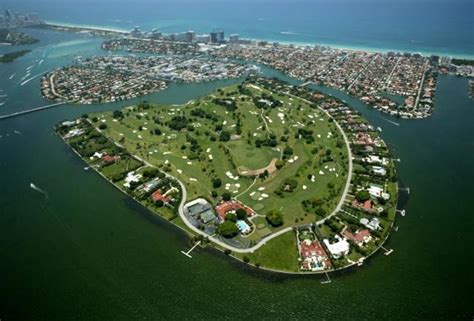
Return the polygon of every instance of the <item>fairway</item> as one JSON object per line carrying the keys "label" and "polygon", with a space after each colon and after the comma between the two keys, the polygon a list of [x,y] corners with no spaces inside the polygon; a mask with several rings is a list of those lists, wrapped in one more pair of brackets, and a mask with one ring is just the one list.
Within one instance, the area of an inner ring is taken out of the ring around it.
{"label": "fairway", "polygon": [[[223,193],[228,193],[263,216],[271,210],[279,210],[283,215],[285,223],[276,229],[270,225],[264,231],[252,235],[252,239],[289,226],[311,223],[332,211],[338,202],[346,180],[348,166],[347,151],[341,134],[335,124],[326,114],[303,100],[249,83],[216,90],[213,94],[184,105],[168,106],[144,103],[126,108],[119,112],[98,113],[91,115],[91,119],[104,127],[103,133],[149,163],[174,176],[184,183],[188,192],[188,201],[202,196],[215,205],[219,202]],[[319,218],[315,213],[316,208],[320,214]]]}

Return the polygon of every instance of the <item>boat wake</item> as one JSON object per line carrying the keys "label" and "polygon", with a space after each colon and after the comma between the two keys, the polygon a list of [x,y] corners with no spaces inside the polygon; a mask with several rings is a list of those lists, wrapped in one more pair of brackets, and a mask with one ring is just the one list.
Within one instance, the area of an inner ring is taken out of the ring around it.
{"label": "boat wake", "polygon": [[45,195],[46,198],[48,198],[48,196],[47,192],[46,192],[38,187],[33,183],[30,183],[30,188],[31,188],[36,191],[44,195]]}
{"label": "boat wake", "polygon": [[400,126],[400,124],[398,123],[383,117],[379,117],[382,119],[396,126]]}
{"label": "boat wake", "polygon": [[298,35],[299,33],[288,31],[281,31],[280,34],[287,35]]}
{"label": "boat wake", "polygon": [[21,86],[23,86],[32,80],[33,80],[38,77],[42,75],[44,73],[40,73],[32,77],[27,79],[20,83]]}

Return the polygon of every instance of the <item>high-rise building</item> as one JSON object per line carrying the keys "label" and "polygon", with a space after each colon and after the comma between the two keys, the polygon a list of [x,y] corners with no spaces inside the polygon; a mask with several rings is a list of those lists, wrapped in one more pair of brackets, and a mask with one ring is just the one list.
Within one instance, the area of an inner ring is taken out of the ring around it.
{"label": "high-rise building", "polygon": [[151,38],[154,39],[161,39],[162,37],[162,33],[157,29],[153,29],[151,33]]}
{"label": "high-rise building", "polygon": [[133,30],[130,33],[131,36],[136,37],[140,37],[142,36],[142,32],[139,27],[140,26],[135,26]]}
{"label": "high-rise building", "polygon": [[207,43],[211,42],[211,38],[209,34],[204,34],[200,35],[197,35],[195,40],[197,41],[195,42],[202,43]]}
{"label": "high-rise building", "polygon": [[221,29],[214,29],[210,34],[211,38],[211,42],[214,43],[219,43],[224,42],[224,31]]}
{"label": "high-rise building", "polygon": [[188,32],[187,30],[186,37],[186,41],[189,42],[193,42],[195,39],[195,32],[191,30],[189,30]]}
{"label": "high-rise building", "polygon": [[30,24],[39,24],[40,22],[40,17],[38,13],[28,13],[26,16],[27,23]]}
{"label": "high-rise building", "polygon": [[231,34],[229,37],[229,42],[232,43],[238,43],[239,41],[239,35],[237,34]]}

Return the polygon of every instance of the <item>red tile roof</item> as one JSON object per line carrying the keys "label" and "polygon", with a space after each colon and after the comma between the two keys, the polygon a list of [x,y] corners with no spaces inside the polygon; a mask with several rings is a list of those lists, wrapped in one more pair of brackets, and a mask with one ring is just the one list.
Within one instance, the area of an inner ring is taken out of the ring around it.
{"label": "red tile roof", "polygon": [[327,256],[323,248],[320,243],[321,242],[315,241],[314,241],[308,244],[308,243],[304,241],[300,243],[301,253],[301,257],[306,258],[315,255],[323,257]]}
{"label": "red tile roof", "polygon": [[363,243],[367,238],[371,237],[371,235],[368,229],[363,229],[354,234],[347,230],[343,232],[343,234],[346,238],[354,241],[359,244],[359,243]]}
{"label": "red tile roof", "polygon": [[164,203],[169,203],[171,199],[169,198],[171,197],[162,195],[162,193],[161,189],[156,190],[151,196],[151,200],[152,198],[153,202],[155,202],[159,200],[160,200]]}
{"label": "red tile roof", "polygon": [[120,156],[113,155],[115,156],[109,155],[104,155],[102,158],[103,161],[108,163],[113,162],[120,160]]}
{"label": "red tile roof", "polygon": [[225,219],[226,214],[231,211],[235,211],[240,208],[242,208],[246,210],[248,216],[252,216],[256,213],[251,208],[244,205],[241,202],[233,200],[229,201],[223,202],[215,207],[215,209],[221,219]]}

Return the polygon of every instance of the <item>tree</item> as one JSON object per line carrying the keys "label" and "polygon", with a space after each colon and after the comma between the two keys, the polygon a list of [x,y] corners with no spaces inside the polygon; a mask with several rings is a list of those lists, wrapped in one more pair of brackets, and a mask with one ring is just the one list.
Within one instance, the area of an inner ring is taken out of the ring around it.
{"label": "tree", "polygon": [[155,128],[154,130],[154,134],[157,135],[161,135],[162,133],[160,129],[159,128]]}
{"label": "tree", "polygon": [[243,260],[245,263],[249,263],[250,262],[250,258],[248,256],[244,256],[243,259]]}
{"label": "tree", "polygon": [[366,190],[361,190],[356,194],[356,198],[358,202],[364,202],[370,199],[370,195],[368,191]]}
{"label": "tree", "polygon": [[231,194],[228,192],[224,192],[222,195],[223,200],[225,201],[229,201],[231,198]]}
{"label": "tree", "polygon": [[323,208],[320,207],[316,208],[315,213],[315,214],[321,217],[325,217],[326,216],[326,212]]}
{"label": "tree", "polygon": [[212,181],[213,188],[219,188],[222,184],[222,182],[220,178],[214,178]]}
{"label": "tree", "polygon": [[285,156],[286,155],[289,156],[293,154],[293,148],[289,147],[291,146],[286,146],[283,152]]}
{"label": "tree", "polygon": [[239,233],[239,230],[235,223],[227,220],[218,226],[218,233],[222,236],[226,238],[231,238],[235,236]]}
{"label": "tree", "polygon": [[99,128],[99,129],[103,130],[107,128],[107,125],[104,123],[103,123],[98,126]]}
{"label": "tree", "polygon": [[228,213],[225,218],[225,220],[231,221],[235,223],[236,221],[237,223],[237,215],[232,213]]}
{"label": "tree", "polygon": [[241,208],[240,208],[236,210],[236,214],[238,219],[241,220],[245,220],[247,217],[247,213],[245,209]]}
{"label": "tree", "polygon": [[158,207],[162,207],[164,204],[165,203],[161,200],[157,200],[155,203],[156,206]]}
{"label": "tree", "polygon": [[226,142],[230,140],[230,133],[226,131],[222,131],[220,134],[220,141]]}
{"label": "tree", "polygon": [[186,128],[188,122],[186,118],[182,116],[174,116],[171,120],[168,126],[172,129],[178,131],[179,131],[184,128]]}
{"label": "tree", "polygon": [[278,160],[275,165],[278,170],[282,168],[284,165],[284,161],[280,160]]}
{"label": "tree", "polygon": [[276,210],[271,210],[266,214],[266,218],[269,223],[274,227],[281,226],[283,223],[283,216],[281,212]]}
{"label": "tree", "polygon": [[113,118],[116,119],[123,118],[123,112],[119,110],[115,110],[113,113]]}

